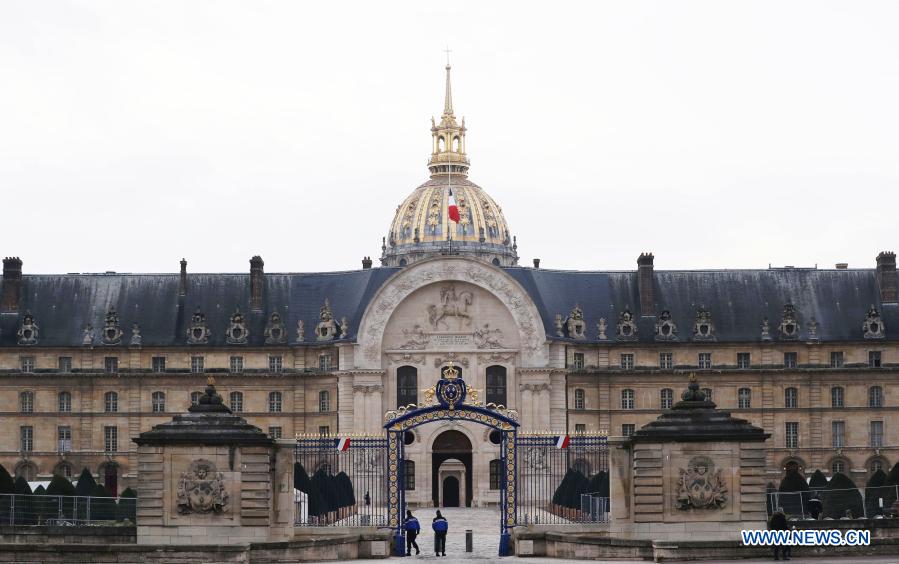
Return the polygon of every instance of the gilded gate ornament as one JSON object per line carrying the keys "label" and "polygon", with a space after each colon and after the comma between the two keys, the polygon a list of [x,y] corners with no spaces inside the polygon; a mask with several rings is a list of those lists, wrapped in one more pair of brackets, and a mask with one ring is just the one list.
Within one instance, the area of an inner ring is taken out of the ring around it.
{"label": "gilded gate ornament", "polygon": [[690,459],[686,469],[679,469],[680,476],[678,481],[676,503],[676,508],[680,510],[699,509],[720,509],[724,507],[727,501],[728,490],[721,476],[722,470],[716,469],[713,461],[708,456],[697,456]]}

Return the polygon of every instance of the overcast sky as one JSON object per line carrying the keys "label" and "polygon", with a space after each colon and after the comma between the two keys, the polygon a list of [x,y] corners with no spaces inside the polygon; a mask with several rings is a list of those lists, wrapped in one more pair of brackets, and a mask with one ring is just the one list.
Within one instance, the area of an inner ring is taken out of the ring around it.
{"label": "overcast sky", "polygon": [[269,272],[357,269],[364,254],[376,259],[396,206],[427,177],[431,117],[441,113],[446,44],[452,51],[455,110],[466,117],[471,180],[484,187],[503,208],[525,265],[538,256],[547,269],[634,269],[640,251],[654,251],[657,268],[763,268],[772,265],[873,267],[877,252],[899,247],[899,2],[538,2],[445,2],[50,2],[5,0],[0,8],[0,255],[21,255],[26,272],[173,272],[184,255],[192,272],[248,272],[250,256],[260,253]]}

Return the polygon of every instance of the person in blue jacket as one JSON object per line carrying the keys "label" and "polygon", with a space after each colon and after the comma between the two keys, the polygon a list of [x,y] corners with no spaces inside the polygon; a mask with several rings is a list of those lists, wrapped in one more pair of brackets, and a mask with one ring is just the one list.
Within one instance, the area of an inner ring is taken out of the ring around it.
{"label": "person in blue jacket", "polygon": [[446,539],[448,528],[448,521],[442,516],[440,511],[438,510],[432,523],[432,527],[435,533],[435,556],[446,556]]}
{"label": "person in blue jacket", "polygon": [[419,546],[417,545],[416,538],[420,531],[420,524],[416,517],[414,517],[411,511],[407,510],[406,517],[404,521],[404,529],[406,533],[406,556],[411,556],[411,550],[414,545],[416,551],[416,555],[420,553]]}

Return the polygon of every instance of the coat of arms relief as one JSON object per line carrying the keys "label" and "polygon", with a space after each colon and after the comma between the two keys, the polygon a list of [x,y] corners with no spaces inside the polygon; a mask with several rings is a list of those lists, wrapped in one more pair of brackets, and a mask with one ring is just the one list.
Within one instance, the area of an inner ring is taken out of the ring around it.
{"label": "coat of arms relief", "polygon": [[178,484],[176,494],[177,511],[181,514],[189,514],[193,513],[202,514],[222,514],[228,510],[229,497],[224,485],[224,477],[221,472],[217,472],[213,463],[203,459],[192,462],[188,471],[181,474]]}
{"label": "coat of arms relief", "polygon": [[726,505],[728,497],[728,490],[722,476],[722,469],[716,469],[713,461],[708,456],[695,456],[689,460],[687,467],[679,469],[679,478],[677,483],[676,500],[675,504],[677,509],[681,510],[698,509],[721,509]]}

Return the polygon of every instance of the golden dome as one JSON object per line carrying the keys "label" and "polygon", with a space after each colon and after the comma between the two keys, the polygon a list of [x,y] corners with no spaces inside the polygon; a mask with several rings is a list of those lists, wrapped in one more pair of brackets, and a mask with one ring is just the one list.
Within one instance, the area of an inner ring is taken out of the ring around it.
{"label": "golden dome", "polygon": [[[388,234],[383,240],[381,263],[385,266],[404,266],[418,260],[439,254],[469,255],[499,266],[517,265],[517,246],[499,206],[483,189],[467,179],[469,163],[465,150],[466,129],[464,119],[458,124],[453,113],[450,83],[450,66],[446,65],[446,94],[444,112],[439,125],[432,120],[432,151],[428,165],[431,172],[431,179],[414,190],[397,209]],[[449,214],[449,201],[452,192],[458,207],[460,218],[458,223],[451,220]]]}

